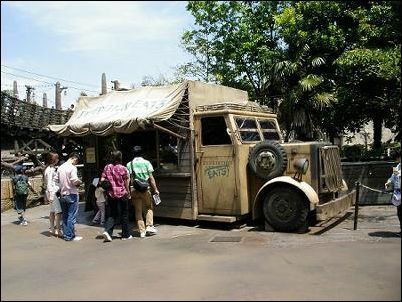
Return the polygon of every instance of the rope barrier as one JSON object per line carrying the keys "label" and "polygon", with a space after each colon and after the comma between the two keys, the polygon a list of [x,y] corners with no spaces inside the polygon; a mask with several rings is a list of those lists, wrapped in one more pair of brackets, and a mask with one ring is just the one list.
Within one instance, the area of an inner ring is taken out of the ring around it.
{"label": "rope barrier", "polygon": [[378,192],[379,193],[392,195],[394,193],[390,192],[386,192],[388,191],[374,189],[370,187],[366,186],[362,184],[360,184],[360,186],[375,192]]}
{"label": "rope barrier", "polygon": [[355,202],[354,219],[354,225],[353,229],[355,230],[357,229],[358,215],[359,205],[360,187],[368,189],[372,191],[388,195],[393,194],[393,192],[389,192],[384,190],[380,190],[374,189],[368,186],[364,185],[359,182],[356,182],[356,198]]}

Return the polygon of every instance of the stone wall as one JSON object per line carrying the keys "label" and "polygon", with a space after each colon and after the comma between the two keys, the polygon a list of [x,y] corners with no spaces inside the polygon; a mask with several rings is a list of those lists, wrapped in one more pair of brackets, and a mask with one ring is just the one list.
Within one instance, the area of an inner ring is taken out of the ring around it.
{"label": "stone wall", "polygon": [[[10,177],[2,177],[1,180],[1,212],[12,208],[13,204],[13,188],[12,181]],[[34,190],[40,194],[42,190],[43,178],[40,174],[39,176],[31,177],[29,179],[33,186]],[[39,196],[35,195],[29,190],[27,205],[27,206]]]}

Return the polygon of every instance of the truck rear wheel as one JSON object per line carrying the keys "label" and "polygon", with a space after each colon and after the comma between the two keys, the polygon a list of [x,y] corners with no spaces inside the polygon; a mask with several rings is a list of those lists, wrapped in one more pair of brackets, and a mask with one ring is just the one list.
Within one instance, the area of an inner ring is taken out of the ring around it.
{"label": "truck rear wheel", "polygon": [[309,204],[301,194],[297,190],[290,187],[285,187],[276,187],[266,195],[264,199],[263,210],[266,221],[277,231],[288,232],[296,231],[306,226],[307,222],[307,218],[309,211]]}
{"label": "truck rear wheel", "polygon": [[282,146],[278,143],[274,141],[262,141],[254,146],[251,150],[249,156],[249,165],[252,171],[257,175],[263,179],[268,180],[278,176],[281,176],[286,169],[287,165],[287,155],[285,151]]}

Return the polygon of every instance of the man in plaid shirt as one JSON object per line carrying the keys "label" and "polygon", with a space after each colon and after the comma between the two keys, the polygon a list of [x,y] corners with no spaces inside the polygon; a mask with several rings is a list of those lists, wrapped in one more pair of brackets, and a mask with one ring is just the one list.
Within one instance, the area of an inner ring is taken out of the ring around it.
{"label": "man in plaid shirt", "polygon": [[106,242],[112,241],[113,229],[119,217],[122,225],[122,240],[133,238],[129,233],[128,222],[128,203],[130,198],[129,181],[129,175],[127,169],[122,164],[122,155],[121,151],[112,151],[112,164],[106,165],[101,175],[100,181],[102,181],[106,178],[110,181],[111,185],[110,189],[106,191],[107,195],[105,229],[103,233]]}

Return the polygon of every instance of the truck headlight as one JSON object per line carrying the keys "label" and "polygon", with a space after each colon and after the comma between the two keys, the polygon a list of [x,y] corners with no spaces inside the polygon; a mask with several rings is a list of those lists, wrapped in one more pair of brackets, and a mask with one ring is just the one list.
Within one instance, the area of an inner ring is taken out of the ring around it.
{"label": "truck headlight", "polygon": [[309,160],[305,158],[300,158],[296,160],[295,160],[293,165],[297,172],[298,173],[302,174],[306,174],[307,171],[309,167]]}

